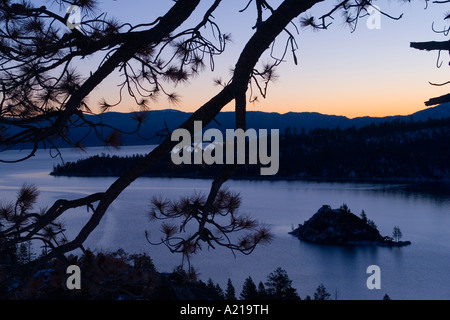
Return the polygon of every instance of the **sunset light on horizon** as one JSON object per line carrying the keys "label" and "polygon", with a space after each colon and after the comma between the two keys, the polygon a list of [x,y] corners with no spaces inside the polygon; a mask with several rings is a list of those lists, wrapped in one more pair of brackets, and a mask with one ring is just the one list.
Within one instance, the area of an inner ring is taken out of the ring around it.
{"label": "sunset light on horizon", "polygon": [[[256,102],[248,103],[247,111],[255,111],[285,113],[290,112],[315,112],[349,117],[407,115],[427,108],[423,103],[430,98],[447,93],[447,86],[433,86],[428,82],[441,83],[447,81],[448,55],[441,54],[439,62],[436,52],[419,51],[410,47],[410,42],[440,40],[445,36],[432,31],[432,24],[437,31],[445,27],[441,5],[429,3],[426,9],[424,0],[409,3],[379,1],[380,9],[395,17],[403,16],[398,21],[381,15],[379,29],[370,29],[366,24],[366,18],[362,18],[354,33],[338,17],[328,29],[316,31],[299,26],[299,18],[290,32],[296,33],[298,66],[294,64],[292,54],[288,53],[284,62],[276,68],[277,80],[269,84],[266,98],[259,96]],[[227,4],[219,6],[216,20],[223,33],[231,33],[231,41],[223,54],[215,57],[213,72],[208,65],[198,76],[170,90],[180,95],[180,102],[172,105],[163,97],[149,105],[150,110],[173,109],[192,113],[221,90],[214,82],[217,77],[227,82],[231,77],[231,71],[246,41],[251,35],[254,18],[250,12],[239,13],[242,4],[231,5]],[[136,6],[127,5],[124,0],[105,2],[104,7],[108,14],[125,21],[131,18],[136,21],[145,21],[145,11],[136,10]],[[103,96],[109,101],[118,100],[117,85],[121,81],[110,77],[89,96],[90,107],[94,110]],[[122,103],[109,111],[128,112],[137,110],[136,102],[124,92]],[[325,2],[313,7],[308,14],[312,16],[319,16],[328,9],[329,3]],[[232,14],[240,19],[231,23],[226,19]],[[170,4],[147,5],[141,4],[156,9]],[[280,41],[274,49],[283,50],[284,42]],[[234,105],[230,104],[222,110],[231,112]],[[262,63],[271,58],[267,56]],[[98,66],[93,62],[92,68]]]}
{"label": "sunset light on horizon", "polygon": [[[137,301],[150,317],[161,314],[169,319],[230,318],[286,319],[294,315],[336,313],[334,305],[323,308],[311,300],[450,300],[450,147],[450,0],[0,0],[0,300],[73,301],[118,301],[127,313],[137,307],[120,301]],[[360,314],[359,309],[346,306],[343,314]],[[381,318],[391,312],[391,303],[387,311],[375,308]],[[109,304],[102,311],[119,309]]]}

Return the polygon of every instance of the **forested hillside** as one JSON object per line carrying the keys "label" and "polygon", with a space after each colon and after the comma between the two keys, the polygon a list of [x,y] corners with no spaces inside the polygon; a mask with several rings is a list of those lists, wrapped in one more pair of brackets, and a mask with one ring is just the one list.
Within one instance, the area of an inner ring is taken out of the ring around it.
{"label": "forested hillside", "polygon": [[[287,128],[280,137],[280,165],[278,173],[274,176],[259,176],[259,165],[244,165],[234,176],[235,178],[266,179],[303,179],[365,181],[421,181],[450,180],[450,118],[445,119],[422,121],[395,121],[369,125],[360,128],[336,129],[316,129],[309,132],[299,132]],[[105,155],[101,155],[78,161],[56,166],[51,174],[58,175],[81,176],[117,176],[134,165],[142,156],[121,157]],[[213,177],[222,165],[174,165],[168,156],[163,161],[149,171],[146,176],[197,177]]]}

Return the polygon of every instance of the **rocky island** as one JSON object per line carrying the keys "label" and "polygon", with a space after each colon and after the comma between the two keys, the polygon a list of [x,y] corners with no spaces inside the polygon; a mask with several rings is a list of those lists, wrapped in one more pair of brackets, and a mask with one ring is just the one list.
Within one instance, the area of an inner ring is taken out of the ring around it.
{"label": "rocky island", "polygon": [[400,241],[401,233],[398,227],[394,227],[394,237],[382,236],[378,230],[374,222],[368,219],[364,213],[359,217],[352,213],[345,204],[338,209],[333,209],[327,205],[323,206],[308,220],[289,233],[304,241],[321,244],[336,245],[374,245],[394,247],[398,247],[411,244],[411,241]]}

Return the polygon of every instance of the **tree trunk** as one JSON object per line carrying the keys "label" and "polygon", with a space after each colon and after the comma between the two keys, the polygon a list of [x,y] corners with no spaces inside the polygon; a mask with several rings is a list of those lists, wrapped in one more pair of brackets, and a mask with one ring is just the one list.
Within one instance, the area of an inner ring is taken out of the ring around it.
{"label": "tree trunk", "polygon": [[[224,106],[247,90],[248,84],[256,64],[261,56],[275,39],[287,26],[295,17],[309,9],[315,4],[324,0],[285,0],[272,14],[266,21],[259,25],[258,29],[250,39],[244,48],[237,62],[234,73],[232,82],[213,98],[192,114],[190,118],[179,127],[189,130],[192,135],[194,130],[194,121],[202,121],[205,126],[215,118]],[[117,179],[108,189],[104,194],[92,216],[74,240],[55,249],[45,257],[42,258],[42,262],[80,247],[90,234],[97,226],[110,205],[121,193],[125,189],[133,182],[172,150],[178,142],[172,142],[169,136],[164,141],[144,158],[140,163]]]}

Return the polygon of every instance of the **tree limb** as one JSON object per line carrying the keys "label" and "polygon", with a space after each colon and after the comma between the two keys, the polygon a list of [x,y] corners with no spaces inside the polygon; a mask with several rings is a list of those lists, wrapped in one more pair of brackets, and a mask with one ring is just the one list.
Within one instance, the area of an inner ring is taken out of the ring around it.
{"label": "tree limb", "polygon": [[428,106],[436,105],[445,103],[450,102],[450,94],[446,94],[446,95],[441,96],[429,99],[429,100],[425,102],[425,105]]}
{"label": "tree limb", "polygon": [[409,47],[414,48],[420,50],[425,50],[429,51],[436,50],[441,50],[450,51],[450,40],[448,41],[441,41],[417,42],[411,42]]}
{"label": "tree limb", "polygon": [[[245,92],[252,74],[254,67],[263,53],[275,39],[294,18],[314,5],[323,0],[296,1],[298,0],[285,0],[273,13],[256,31],[244,48],[238,60],[231,83],[223,88],[221,92],[193,113],[190,118],[179,127],[186,129],[193,135],[194,131],[194,121],[202,121],[204,125],[209,124],[217,115],[225,105],[236,98],[236,94]],[[98,225],[112,202],[135,180],[148,170],[151,166],[155,164],[163,157],[171,152],[178,142],[172,141],[169,136],[149,154],[148,153],[140,163],[118,178],[105,192],[94,213],[86,224],[75,238],[75,239],[52,250],[47,256],[41,258],[36,264],[42,263],[50,259],[75,249],[81,245]],[[228,174],[224,173],[225,174],[223,178],[227,179]],[[218,185],[222,184],[219,178]]]}

